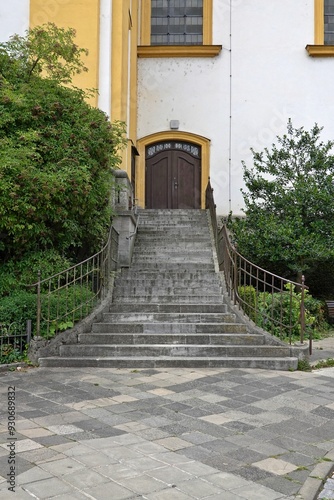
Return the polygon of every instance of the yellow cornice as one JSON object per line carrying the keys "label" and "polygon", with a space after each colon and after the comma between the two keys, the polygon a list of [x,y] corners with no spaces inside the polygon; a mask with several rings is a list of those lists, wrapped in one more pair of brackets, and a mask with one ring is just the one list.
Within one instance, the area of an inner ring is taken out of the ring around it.
{"label": "yellow cornice", "polygon": [[222,49],[221,45],[166,45],[162,46],[139,46],[137,50],[138,57],[144,58],[183,57],[213,57],[218,56]]}
{"label": "yellow cornice", "polygon": [[334,45],[308,45],[305,47],[309,55],[313,57],[334,57]]}

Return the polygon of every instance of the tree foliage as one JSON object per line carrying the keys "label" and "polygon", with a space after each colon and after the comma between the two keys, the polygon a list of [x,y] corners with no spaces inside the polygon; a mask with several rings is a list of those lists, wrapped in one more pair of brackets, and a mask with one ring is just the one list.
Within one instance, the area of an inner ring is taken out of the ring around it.
{"label": "tree foliage", "polygon": [[76,34],[74,29],[70,28],[66,29],[57,27],[53,22],[48,24],[36,27],[27,31],[25,36],[14,35],[6,42],[0,44],[0,72],[3,78],[11,80],[14,78],[20,81],[30,81],[32,77],[42,74],[47,77],[57,81],[59,83],[71,83],[73,76],[87,70],[82,59],[82,55],[88,55],[88,49],[80,48],[73,42]]}
{"label": "tree foliage", "polygon": [[244,172],[244,179],[247,190],[242,190],[245,204],[245,217],[233,220],[230,215],[229,222],[240,252],[254,262],[276,271],[283,268],[288,269],[297,275],[322,263],[333,260],[334,256],[334,158],[331,152],[334,142],[330,141],[324,143],[320,139],[322,129],[316,123],[310,131],[294,128],[289,120],[286,134],[277,138],[277,144],[273,144],[271,150],[266,148],[263,152],[256,152],[252,149],[253,165],[250,169],[243,162]]}
{"label": "tree foliage", "polygon": [[68,83],[73,74],[82,70],[83,66],[79,59],[84,50],[77,48],[73,41],[74,31],[57,28],[53,24],[30,30],[25,37],[13,36],[10,41],[0,45],[0,254],[4,259],[19,258],[27,252],[53,249],[64,255],[86,255],[99,248],[109,226],[111,214],[110,195],[114,169],[118,167],[120,160],[119,150],[123,144],[124,125],[120,123],[111,124],[103,112],[87,104],[85,91],[64,87],[61,83]]}

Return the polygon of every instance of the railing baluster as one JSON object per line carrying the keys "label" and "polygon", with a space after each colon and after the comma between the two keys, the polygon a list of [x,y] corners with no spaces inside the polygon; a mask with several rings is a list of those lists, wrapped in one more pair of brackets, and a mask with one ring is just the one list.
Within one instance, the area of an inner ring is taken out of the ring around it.
{"label": "railing baluster", "polygon": [[40,337],[40,333],[41,329],[40,330],[41,322],[41,272],[42,271],[38,270],[38,274],[37,291],[37,307],[36,326],[36,335]]}

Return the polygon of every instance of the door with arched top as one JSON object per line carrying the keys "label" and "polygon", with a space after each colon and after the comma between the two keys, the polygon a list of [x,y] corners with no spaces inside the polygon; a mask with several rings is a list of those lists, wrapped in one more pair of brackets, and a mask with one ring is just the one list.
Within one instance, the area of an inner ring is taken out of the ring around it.
{"label": "door with arched top", "polygon": [[201,147],[197,145],[183,141],[172,141],[157,142],[146,147],[145,156],[145,164],[146,174],[145,178],[146,208],[196,209],[201,207]]}

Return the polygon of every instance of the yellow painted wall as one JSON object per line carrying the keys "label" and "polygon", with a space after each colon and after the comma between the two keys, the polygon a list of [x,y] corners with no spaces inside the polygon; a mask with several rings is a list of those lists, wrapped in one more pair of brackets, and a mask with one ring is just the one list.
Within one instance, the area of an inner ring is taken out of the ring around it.
{"label": "yellow painted wall", "polygon": [[[112,31],[111,82],[111,109],[109,114],[111,121],[118,120],[128,123],[128,148],[124,151],[122,167],[130,176],[131,168],[131,144],[136,144],[137,122],[137,47],[138,25],[138,0],[112,0],[112,17],[111,21]],[[75,40],[78,46],[89,50],[89,56],[83,60],[89,71],[73,77],[73,84],[81,89],[98,88],[99,68],[99,58],[100,0],[30,0],[30,26],[34,27],[51,21],[60,27],[72,27],[78,32]],[[98,98],[95,96],[89,100],[91,105],[98,105]]]}
{"label": "yellow painted wall", "polygon": [[132,0],[132,7],[131,11],[132,25],[131,32],[132,30],[131,41],[131,56],[130,61],[131,75],[130,108],[130,129],[129,133],[130,137],[134,143],[136,143],[137,131],[137,64],[137,51],[138,29],[139,29],[138,22],[138,0]]}
{"label": "yellow painted wall", "polygon": [[138,4],[137,0],[113,0],[112,19],[112,83],[111,106],[111,121],[120,120],[127,123],[128,127],[127,136],[129,140],[127,149],[123,152],[123,160],[121,168],[127,171],[128,175],[131,176],[131,145],[136,143],[137,113],[137,54]]}
{"label": "yellow painted wall", "polygon": [[[75,29],[77,33],[75,41],[78,46],[89,50],[89,55],[83,59],[89,71],[73,77],[73,84],[80,88],[98,88],[99,46],[99,0],[30,0],[30,27],[34,27],[49,22],[54,22],[57,26],[66,28],[70,27]],[[97,95],[90,99],[91,105],[97,105]]]}

